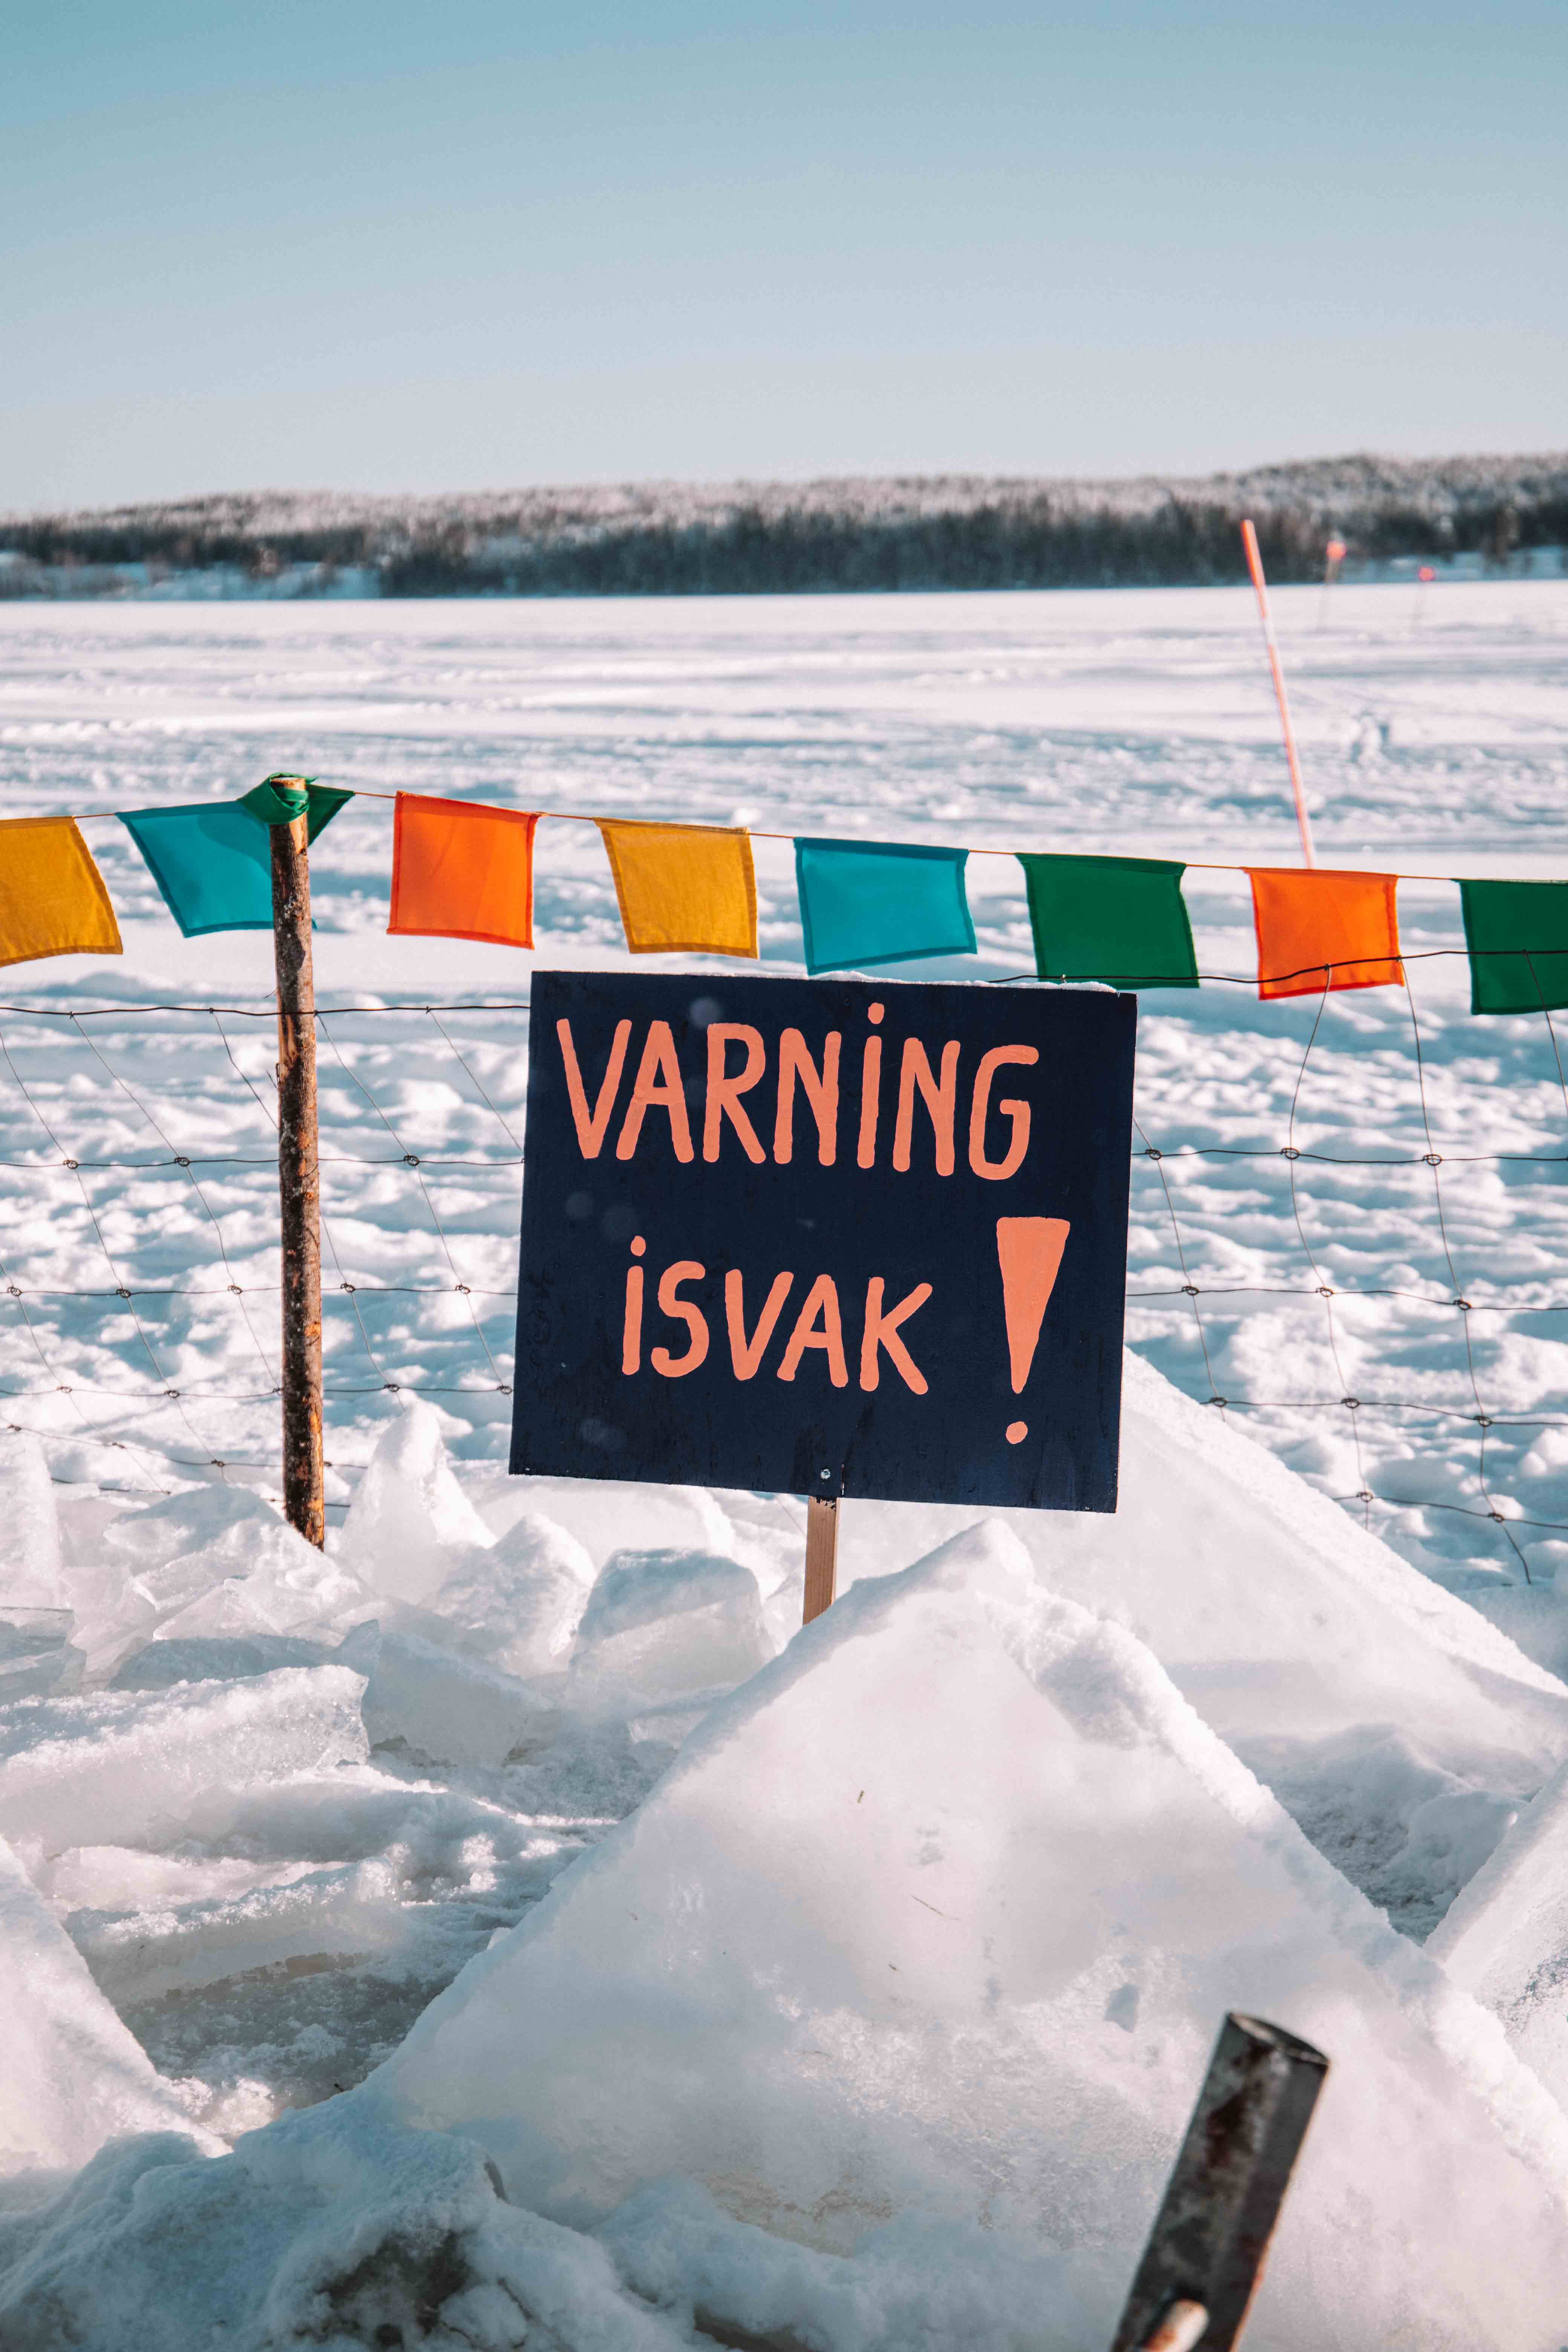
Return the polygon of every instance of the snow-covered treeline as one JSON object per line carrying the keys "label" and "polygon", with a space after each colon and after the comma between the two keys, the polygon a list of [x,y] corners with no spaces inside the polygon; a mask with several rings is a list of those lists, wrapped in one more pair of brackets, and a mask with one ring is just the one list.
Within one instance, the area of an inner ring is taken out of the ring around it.
{"label": "snow-covered treeline", "polygon": [[1238,520],[1254,515],[1271,576],[1283,581],[1318,576],[1328,535],[1344,538],[1353,563],[1470,552],[1502,569],[1517,552],[1568,541],[1568,454],[1405,461],[1361,455],[1191,478],[1153,476],[1103,481],[963,476],[697,485],[667,482],[424,497],[370,497],[324,491],[222,494],[127,508],[0,518],[0,594],[203,593],[209,594],[664,594],[1204,583],[1244,578]]}

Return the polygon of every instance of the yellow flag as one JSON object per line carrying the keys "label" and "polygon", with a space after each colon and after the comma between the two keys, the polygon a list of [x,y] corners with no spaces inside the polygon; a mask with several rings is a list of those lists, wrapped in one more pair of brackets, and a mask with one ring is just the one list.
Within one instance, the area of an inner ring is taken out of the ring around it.
{"label": "yellow flag", "polygon": [[625,821],[598,820],[613,873],[627,946],[632,952],[695,951],[755,959],[758,953],[756,890],[750,837],[745,830]]}
{"label": "yellow flag", "polygon": [[71,953],[121,954],[121,940],[105,885],[74,820],[56,817],[0,820],[0,966]]}

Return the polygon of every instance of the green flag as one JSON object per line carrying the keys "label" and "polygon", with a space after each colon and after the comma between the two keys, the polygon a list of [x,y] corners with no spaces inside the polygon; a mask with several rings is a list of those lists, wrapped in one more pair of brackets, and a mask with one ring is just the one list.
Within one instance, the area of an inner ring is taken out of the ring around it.
{"label": "green flag", "polygon": [[1037,971],[1041,979],[1103,982],[1121,988],[1197,987],[1199,981],[1190,926],[1180,886],[1185,866],[1169,861],[1069,855],[1018,853],[1026,877]]}
{"label": "green flag", "polygon": [[1568,1005],[1568,884],[1460,879],[1459,885],[1472,987],[1471,1012],[1479,1014],[1526,1013]]}

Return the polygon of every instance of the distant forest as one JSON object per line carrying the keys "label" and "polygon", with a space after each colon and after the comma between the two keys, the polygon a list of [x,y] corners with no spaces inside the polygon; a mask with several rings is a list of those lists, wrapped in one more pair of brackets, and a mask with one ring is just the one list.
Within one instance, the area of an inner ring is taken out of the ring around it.
{"label": "distant forest", "polygon": [[1253,516],[1270,577],[1282,583],[1321,577],[1327,539],[1342,538],[1352,562],[1471,554],[1500,568],[1528,548],[1568,544],[1568,453],[1552,456],[1405,461],[1360,456],[1190,479],[1148,477],[1112,482],[957,477],[829,479],[803,484],[649,485],[413,498],[307,493],[220,495],[111,509],[0,518],[0,595],[125,594],[185,582],[214,593],[647,595],[1208,584],[1245,579],[1238,522]]}

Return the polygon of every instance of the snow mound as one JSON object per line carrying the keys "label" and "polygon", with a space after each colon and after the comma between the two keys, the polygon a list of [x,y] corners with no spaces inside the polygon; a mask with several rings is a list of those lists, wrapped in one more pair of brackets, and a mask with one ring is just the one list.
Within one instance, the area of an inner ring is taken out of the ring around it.
{"label": "snow mound", "polygon": [[511,2198],[568,2226],[593,2226],[668,2174],[695,2180],[731,2219],[827,2252],[850,2251],[883,2222],[991,2229],[1004,2246],[1114,2248],[1130,2273],[1226,2007],[1262,2012],[1325,2046],[1336,2061],[1269,2275],[1266,2343],[1304,2351],[1330,2341],[1556,2352],[1568,2291],[1568,2126],[1482,2011],[1373,1913],[1201,1722],[1134,1637],[1038,1589],[1018,1541],[994,1525],[969,1531],[902,1576],[864,1582],[710,1718],[639,1812],[567,1874],[525,1923],[469,1966],[357,2097],[404,2126],[458,2130],[495,2158]]}
{"label": "snow mound", "polygon": [[115,2352],[156,2344],[159,2352],[208,2352],[218,2342],[267,2352],[308,2343],[338,2347],[421,2344],[434,2352],[500,2352],[570,2346],[595,2352],[673,2352],[690,2339],[621,2289],[609,2256],[597,2244],[500,2202],[477,2149],[438,2136],[370,2131],[342,2101],[244,2137],[231,2155],[208,2163],[167,2134],[107,2149],[63,2197],[0,2225],[0,2337],[9,2352]]}
{"label": "snow mound", "polygon": [[183,2126],[185,2119],[140,2046],[96,1987],[83,1960],[25,1874],[9,1846],[0,1841],[0,2015],[5,2018],[5,2063],[0,2070],[0,2174],[80,2168],[110,2138]]}
{"label": "snow mound", "polygon": [[242,2137],[230,2157],[201,2164],[190,2144],[163,2134],[107,2149],[68,2190],[0,2224],[0,2335],[9,2352],[115,2352],[155,2341],[159,2352],[209,2352],[218,2341],[266,2352],[307,2343],[349,2347],[415,2344],[452,2352],[689,2352],[694,2326],[721,2343],[776,2342],[827,2352],[909,2352],[911,2346],[964,2345],[972,2352],[1077,2352],[1104,2337],[1111,2288],[1103,2258],[1013,2251],[982,2231],[879,2230],[858,2259],[825,2254],[735,2222],[690,2183],[668,2183],[634,2200],[597,2234],[578,2233],[502,2201],[490,2167],[470,2142],[391,2128],[363,2107],[342,2101]]}

